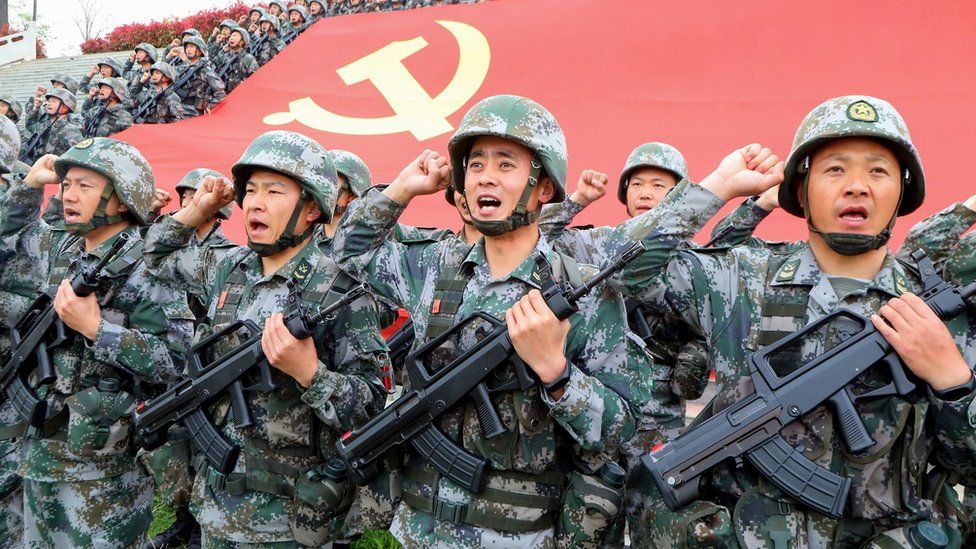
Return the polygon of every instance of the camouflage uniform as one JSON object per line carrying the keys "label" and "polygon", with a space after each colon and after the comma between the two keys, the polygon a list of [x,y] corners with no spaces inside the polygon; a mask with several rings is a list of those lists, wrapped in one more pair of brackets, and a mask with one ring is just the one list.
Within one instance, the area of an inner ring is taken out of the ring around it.
{"label": "camouflage uniform", "polygon": [[[40,290],[54,294],[60,281],[74,274],[82,263],[98,259],[124,233],[131,239],[111,262],[96,291],[102,317],[96,340],[92,344],[77,337],[52,351],[52,363],[57,374],[56,382],[40,391],[52,411],[42,430],[29,429],[18,474],[24,478],[25,506],[25,541],[27,546],[129,546],[141,538],[150,519],[152,496],[150,481],[137,466],[129,435],[130,415],[136,403],[126,378],[161,384],[175,379],[176,367],[191,336],[192,324],[183,294],[151,277],[141,260],[141,241],[137,225],[130,226],[87,253],[82,239],[77,239],[37,218],[44,191],[19,182],[10,188],[0,208],[0,233],[4,247],[9,246],[9,235],[17,235],[15,252],[32,259],[28,272],[19,274],[42,282]],[[132,146],[111,139],[98,138],[81,142],[59,158],[54,168],[61,179],[71,166],[85,166],[106,176],[138,225],[146,218],[154,189],[151,168]],[[103,213],[108,198],[104,198],[90,225],[70,229],[81,231],[116,221]]]}
{"label": "camouflage uniform", "polygon": [[135,53],[142,49],[147,55],[148,65],[137,64],[132,60],[127,60],[123,68],[123,74],[122,78],[130,87],[136,84],[141,79],[143,72],[157,62],[158,58],[158,53],[155,47],[148,43],[140,43],[134,49]]}
{"label": "camouflage uniform", "polygon": [[[120,64],[112,58],[106,58],[96,64],[100,69],[104,66],[110,67],[112,74],[109,76],[116,77],[122,76],[125,72]],[[80,83],[80,89],[87,92],[94,79],[102,75],[97,72],[95,74],[90,76],[86,74],[82,79]]]}
{"label": "camouflage uniform", "polygon": [[[572,316],[566,351],[569,379],[562,397],[556,401],[539,386],[500,395],[495,402],[508,432],[489,440],[483,438],[473,404],[467,403],[443,414],[437,425],[471,452],[490,460],[489,492],[475,495],[443,477],[410,449],[406,449],[402,503],[397,507],[391,531],[406,546],[522,546],[533,545],[550,546],[580,537],[592,542],[600,540],[602,526],[590,531],[578,505],[561,505],[567,475],[575,479],[564,497],[575,502],[587,497],[583,488],[608,461],[616,459],[623,444],[634,434],[637,416],[646,401],[650,387],[646,371],[649,360],[641,342],[626,332],[620,298],[606,286],[580,301],[580,314]],[[444,277],[467,281],[456,314],[457,320],[479,310],[499,317],[531,289],[540,287],[534,256],[537,251],[555,268],[556,278],[565,277],[570,264],[540,237],[533,253],[508,276],[495,280],[489,271],[483,240],[471,248],[457,237],[418,245],[401,244],[389,238],[404,207],[373,189],[352,205],[338,231],[334,249],[342,267],[364,274],[377,293],[409,311],[420,343],[442,322],[453,325],[435,305],[435,284]],[[465,117],[451,143],[455,185],[468,141],[481,134],[501,135],[525,144],[538,154],[563,197],[566,151],[561,131],[552,116],[535,102],[511,96],[497,96],[478,103]],[[609,508],[599,513],[603,526],[620,509],[610,496]],[[474,342],[476,326],[460,335],[459,348]],[[439,508],[460,510],[454,518],[430,512]],[[594,271],[581,267],[583,279]],[[623,496],[608,488],[602,493]]]}
{"label": "camouflage uniform", "polygon": [[37,131],[46,132],[46,136],[35,151],[34,155],[25,161],[32,163],[45,154],[61,154],[65,152],[75,144],[83,139],[81,121],[72,115],[76,107],[75,97],[64,89],[53,89],[46,94],[44,98],[56,97],[71,111],[65,116],[48,117]]}
{"label": "camouflage uniform", "polygon": [[113,105],[106,106],[100,101],[87,112],[83,130],[94,126],[94,131],[86,137],[106,137],[129,128],[133,123],[132,115],[124,104],[129,103],[128,89],[124,81],[119,78],[111,78],[103,80],[102,84],[110,87],[119,101]]}
{"label": "camouflage uniform", "polygon": [[[225,51],[226,39],[221,43],[216,42],[216,35],[212,35],[206,40],[207,48],[207,57],[213,61]],[[224,27],[232,30],[239,27],[236,21],[229,19],[225,19],[219,24],[218,29],[222,31]],[[246,30],[244,32],[249,35]]]}
{"label": "camouflage uniform", "polygon": [[152,66],[152,71],[159,71],[169,78],[171,82],[162,93],[158,87],[152,85],[148,87],[140,82],[130,90],[136,98],[135,105],[136,110],[147,101],[155,99],[156,104],[155,109],[151,109],[142,123],[171,123],[186,118],[183,105],[178,94],[172,90],[172,83],[176,78],[175,70],[166,62],[158,62]]}
{"label": "camouflage uniform", "polygon": [[[816,464],[851,478],[852,487],[842,522],[804,508],[760,477],[749,463],[734,468],[722,463],[704,476],[702,499],[677,512],[668,511],[645,474],[633,483],[646,494],[646,518],[631,520],[631,539],[649,547],[670,544],[771,547],[791,538],[796,546],[861,545],[865,540],[923,520],[939,523],[957,547],[963,518],[951,486],[926,473],[927,463],[954,474],[966,485],[976,481],[976,437],[970,424],[976,419],[973,394],[948,402],[926,390],[917,403],[889,396],[855,404],[876,446],[853,458],[834,434],[832,413],[822,405],[781,430],[779,434]],[[621,247],[630,239],[643,237],[651,261],[626,269],[620,278],[625,290],[664,313],[676,314],[709,337],[719,390],[711,409],[719,411],[753,392],[747,357],[761,347],[843,306],[868,317],[889,299],[908,291],[919,292],[918,277],[889,254],[874,279],[851,291],[841,291],[819,268],[810,246],[802,243],[785,252],[746,246],[717,250],[680,250],[681,243],[691,238],[724,204],[708,190],[683,181],[660,206],[640,217],[637,228],[622,234]],[[822,140],[851,135],[872,135],[887,142],[911,174],[911,183],[904,188],[901,215],[919,206],[924,185],[920,164],[902,120],[890,105],[875,98],[851,96],[830,100],[810,113],[798,131],[780,191],[780,202],[789,213],[802,215],[795,198],[796,167]],[[973,320],[964,315],[946,324],[970,365],[976,360]],[[801,351],[804,361],[836,343],[836,333],[812,339]],[[887,381],[874,370],[856,382],[866,390]]]}
{"label": "camouflage uniform", "polygon": [[[193,77],[183,86],[175,91],[181,97],[184,107],[184,111],[188,113],[203,114],[209,109],[220,103],[226,95],[224,82],[217,76],[212,66],[206,57],[206,46],[202,39],[194,37],[184,39],[184,46],[191,43],[198,47],[202,56],[193,62],[187,62],[179,68],[178,77],[182,76],[187,71],[195,70]],[[201,63],[202,67],[196,68]]]}
{"label": "camouflage uniform", "polygon": [[256,51],[251,50],[259,65],[263,66],[284,49],[285,45],[280,37],[281,33],[281,25],[277,18],[269,15],[264,15],[260,21],[268,21],[274,30],[274,34],[260,37],[252,37],[252,43],[254,43]]}
{"label": "camouflage uniform", "polygon": [[[226,91],[229,93],[255,72],[259,67],[258,63],[254,56],[248,52],[248,48],[250,41],[250,34],[244,29],[236,28],[231,32],[236,32],[241,36],[243,45],[240,52],[227,51],[219,57],[219,61],[215,63],[216,71],[224,71],[224,81],[226,85]],[[225,69],[227,63],[231,64],[229,68]]]}
{"label": "camouflage uniform", "polygon": [[[280,388],[268,394],[247,392],[248,402],[255,417],[255,427],[240,430],[221,417],[227,413],[226,404],[216,405],[222,432],[243,448],[234,472],[224,478],[200,459],[190,507],[204,531],[205,542],[222,546],[243,543],[321,545],[337,532],[353,494],[349,488],[341,502],[331,506],[312,502],[306,496],[321,484],[315,480],[329,459],[336,457],[334,445],[339,436],[377,412],[383,405],[383,390],[377,375],[385,360],[385,347],[379,333],[374,310],[369,300],[360,298],[316,331],[315,340],[320,362],[310,387],[304,390],[292,379],[279,373]],[[200,295],[209,296],[207,322],[215,331],[240,318],[261,323],[272,314],[283,310],[288,291],[286,284],[291,279],[304,287],[303,300],[316,306],[341,274],[336,265],[311,243],[303,246],[296,256],[272,275],[263,276],[261,258],[246,248],[235,247],[221,260],[205,246],[187,246],[194,229],[166,216],[149,230],[146,259],[166,277],[171,277]],[[262,167],[284,173],[298,181],[318,201],[325,220],[330,218],[336,195],[336,171],[324,148],[308,138],[291,132],[267,132],[254,141],[233,169],[238,204],[244,197],[244,185],[252,170]],[[200,329],[197,334],[206,336],[210,329]],[[215,299],[229,293],[238,297]]]}

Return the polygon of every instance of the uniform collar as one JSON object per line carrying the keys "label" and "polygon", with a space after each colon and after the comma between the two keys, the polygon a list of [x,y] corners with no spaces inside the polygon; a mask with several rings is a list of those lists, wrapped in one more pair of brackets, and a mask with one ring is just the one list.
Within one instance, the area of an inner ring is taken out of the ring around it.
{"label": "uniform collar", "polygon": [[[804,243],[801,248],[792,253],[788,259],[780,265],[772,279],[771,286],[802,286],[815,287],[824,276],[808,243]],[[888,252],[880,270],[865,288],[865,291],[876,291],[896,297],[910,290],[907,275],[903,266]]]}
{"label": "uniform collar", "polygon": [[[541,288],[537,278],[533,276],[537,268],[535,258],[540,252],[550,262],[554,252],[551,246],[540,233],[538,242],[533,250],[504,280],[517,279],[537,289]],[[486,273],[486,278],[491,279],[490,270],[487,263],[485,248],[485,238],[483,237],[471,247],[461,265],[461,270],[472,269],[476,271],[480,268]]]}

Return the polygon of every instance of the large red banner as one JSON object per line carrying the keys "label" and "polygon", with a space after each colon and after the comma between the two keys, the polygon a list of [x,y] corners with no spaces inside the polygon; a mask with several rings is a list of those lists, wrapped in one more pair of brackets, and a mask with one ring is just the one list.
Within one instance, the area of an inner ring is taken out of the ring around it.
{"label": "large red banner", "polygon": [[[731,149],[755,141],[773,147],[784,159],[801,118],[822,100],[843,94],[867,94],[890,100],[905,117],[924,162],[929,186],[925,206],[896,227],[896,244],[913,222],[975,192],[966,175],[951,171],[972,154],[976,101],[976,30],[976,3],[871,0],[802,2],[771,0],[748,2],[613,0],[496,0],[487,3],[339,17],[319,22],[237,89],[212,114],[166,126],[136,126],[116,136],[137,145],[153,165],[159,186],[170,191],[186,171],[205,166],[227,173],[253,137],[272,128],[303,132],[331,148],[349,149],[367,160],[376,182],[389,181],[425,147],[446,153],[446,144],[466,110],[477,101],[493,94],[510,93],[532,97],[554,113],[568,136],[571,188],[582,169],[602,169],[615,181],[631,148],[649,140],[674,144],[688,158],[692,179],[701,179]],[[407,223],[457,228],[457,214],[438,196],[416,201],[402,218]],[[577,219],[580,223],[615,224],[626,217],[613,189]],[[805,224],[779,211],[764,223],[758,235],[775,239],[806,237]],[[228,234],[242,241],[242,226],[232,219]]]}

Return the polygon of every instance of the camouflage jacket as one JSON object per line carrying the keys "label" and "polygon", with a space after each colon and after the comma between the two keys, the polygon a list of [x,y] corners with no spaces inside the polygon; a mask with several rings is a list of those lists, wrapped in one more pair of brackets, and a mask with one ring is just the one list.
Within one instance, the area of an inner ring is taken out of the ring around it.
{"label": "camouflage jacket", "polygon": [[[245,49],[238,53],[227,51],[216,57],[215,65],[216,71],[224,71],[225,76],[224,78],[227,94],[232,91],[259,68],[258,63],[254,56],[249,53]],[[229,68],[225,68],[227,63],[231,64]]]}
{"label": "camouflage jacket", "polygon": [[138,86],[132,90],[137,98],[135,102],[135,109],[139,109],[146,101],[152,101],[155,97],[155,108],[150,109],[145,119],[141,123],[153,124],[174,122],[186,118],[183,106],[179,96],[169,86],[162,94],[156,86],[146,87],[140,82]]}
{"label": "camouflage jacket", "polygon": [[[221,102],[226,96],[224,81],[217,77],[213,67],[208,60],[202,59],[192,65],[188,63],[180,67],[177,74],[178,79],[187,71],[196,70],[192,78],[183,86],[175,91],[181,98],[185,108],[192,107],[198,115],[203,114]],[[200,63],[204,63],[204,67],[195,68]]]}
{"label": "camouflage jacket", "polygon": [[125,71],[122,77],[123,80],[128,83],[130,89],[139,82],[145,70],[148,71],[151,64],[145,66],[141,65],[135,65],[130,61],[128,61],[124,67]]}
{"label": "camouflage jacket", "polygon": [[[43,438],[31,435],[18,473],[26,478],[48,482],[72,482],[106,478],[132,471],[137,467],[130,437],[130,415],[134,405],[125,385],[119,393],[100,393],[102,403],[117,402],[111,410],[91,410],[87,406],[99,401],[98,392],[92,393],[102,379],[127,377],[159,384],[173,381],[192,332],[192,319],[183,293],[151,276],[143,261],[102,276],[96,294],[102,317],[96,339],[91,343],[78,336],[52,351],[52,362],[57,375],[55,382],[41,391],[55,414],[54,425],[65,422],[58,430],[66,430],[66,434]],[[22,275],[41,282],[40,290],[53,295],[60,281],[73,275],[82,264],[97,260],[112,246],[118,234],[86,253],[83,239],[77,239],[37,218],[44,192],[18,182],[11,187],[0,207],[0,245],[5,247],[15,242],[16,253],[32,259],[30,272]],[[141,243],[138,226],[122,230],[130,239],[116,257],[136,256]],[[111,436],[106,440],[99,440],[92,428],[109,429]],[[67,420],[58,420],[62,413],[67,415]]]}
{"label": "camouflage jacket", "polygon": [[[217,405],[215,414],[225,435],[243,448],[234,473],[248,475],[248,463],[261,459],[282,462],[302,473],[336,456],[334,447],[338,437],[378,412],[384,404],[384,390],[379,378],[387,359],[372,303],[365,296],[337,314],[335,319],[317,329],[314,337],[319,359],[318,368],[310,387],[304,390],[292,379],[277,373],[281,387],[270,393],[246,393],[255,421],[254,427],[238,430],[232,421],[223,422],[220,414],[227,414],[226,402]],[[223,328],[220,310],[231,304],[225,300],[227,278],[235,268],[241,270],[248,281],[234,317],[255,321],[260,327],[271,314],[283,311],[288,293],[287,283],[291,279],[303,285],[305,293],[326,293],[339,273],[338,267],[312,244],[306,245],[295,257],[273,274],[263,276],[261,259],[245,247],[222,248],[219,252],[211,246],[189,246],[194,230],[165,215],[148,232],[145,254],[147,263],[164,277],[206,298],[207,318],[214,331]],[[291,499],[251,490],[235,495],[206,487],[207,467],[197,474],[193,498],[194,514],[208,534],[238,542],[266,543],[293,540],[288,513]],[[300,449],[316,449],[322,454],[300,457]],[[209,334],[208,325],[198,328],[198,338]],[[258,466],[251,467],[251,475],[268,474]]]}
{"label": "camouflage jacket", "polygon": [[[580,314],[572,316],[566,350],[570,379],[561,398],[556,401],[538,387],[502,394],[496,400],[500,415],[509,431],[491,440],[483,438],[474,407],[469,402],[440,416],[439,425],[449,437],[459,440],[466,449],[489,460],[492,470],[540,474],[566,470],[573,458],[582,466],[598,469],[607,458],[616,459],[622,447],[635,432],[636,420],[648,397],[650,386],[647,374],[649,359],[640,341],[625,330],[621,299],[608,286],[580,300]],[[535,271],[534,253],[508,275],[494,280],[488,268],[483,240],[471,248],[458,237],[410,245],[389,238],[404,208],[373,188],[351,204],[336,235],[333,251],[344,269],[363,274],[378,294],[409,311],[420,343],[435,306],[433,292],[434,284],[454,264],[469,278],[457,316],[458,320],[479,311],[499,317],[529,290],[541,287],[533,278]],[[464,504],[473,496],[446,478],[441,478],[436,491]],[[534,248],[560,273],[561,260],[542,236]],[[468,347],[475,341],[477,322],[461,334],[460,348]],[[430,532],[410,538],[421,544],[431,543]],[[455,532],[468,531],[477,536],[477,528],[458,524]],[[428,516],[410,507],[406,512],[420,518]],[[581,266],[584,279],[594,271],[588,267]],[[408,464],[413,451],[407,448]]]}
{"label": "camouflage jacket", "polygon": [[278,37],[274,37],[264,41],[261,37],[254,40],[260,41],[260,46],[254,55],[259,66],[263,66],[284,49],[286,44]]}
{"label": "camouflage jacket", "polygon": [[99,119],[94,133],[85,137],[107,137],[111,135],[122,131],[130,127],[133,123],[133,118],[130,112],[120,103],[104,108],[100,104],[89,111],[85,123],[85,127],[95,118]]}
{"label": "camouflage jacket", "polygon": [[[868,317],[889,299],[908,291],[919,292],[919,280],[889,254],[877,275],[862,288],[838,298],[828,277],[821,272],[809,246],[802,243],[780,255],[770,249],[742,246],[729,249],[679,249],[724,205],[710,191],[683,181],[654,209],[639,217],[621,236],[624,244],[643,237],[649,260],[626,268],[620,279],[626,292],[662,313],[676,315],[708,337],[719,387],[713,410],[721,410],[754,392],[747,359],[759,346],[761,308],[765,299],[797,297],[806,301],[806,317],[792,320],[794,330],[843,306]],[[926,500],[924,476],[928,462],[959,475],[964,485],[976,481],[976,436],[970,425],[976,418],[972,394],[953,402],[942,401],[928,390],[917,403],[887,396],[855,405],[876,445],[858,458],[851,457],[839,437],[834,436],[832,413],[822,405],[780,431],[791,446],[803,446],[805,456],[829,470],[840,471],[853,480],[845,517],[897,524],[907,516],[941,522],[948,516],[946,502]],[[773,498],[784,498],[767,482],[761,482],[756,471],[748,464],[733,471],[722,465],[712,471],[703,495],[731,508],[743,491],[754,487]],[[972,320],[963,315],[946,324],[969,365],[976,362],[976,342]],[[811,340],[801,351],[804,360],[817,355],[837,342],[835,332]],[[856,382],[868,389],[885,381],[876,369]]]}
{"label": "camouflage jacket", "polygon": [[75,144],[83,139],[82,124],[80,118],[69,114],[67,117],[59,118],[52,123],[50,117],[43,119],[37,131],[46,133],[45,139],[40,144],[32,157],[26,163],[31,164],[45,154],[61,155]]}

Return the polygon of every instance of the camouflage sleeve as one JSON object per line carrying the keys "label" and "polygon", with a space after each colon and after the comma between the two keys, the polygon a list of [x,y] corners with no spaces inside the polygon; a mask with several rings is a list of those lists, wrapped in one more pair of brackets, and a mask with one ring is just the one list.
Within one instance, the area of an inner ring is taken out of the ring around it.
{"label": "camouflage sleeve", "polygon": [[183,368],[182,357],[190,343],[193,333],[193,316],[188,307],[185,294],[151,278],[145,265],[140,265],[129,276],[122,291],[136,292],[141,297],[135,309],[129,313],[127,326],[121,326],[102,318],[95,341],[91,345],[94,358],[107,365],[129,371],[136,375],[156,383],[168,383],[174,381]]}
{"label": "camouflage sleeve", "polygon": [[145,97],[141,97],[143,90],[146,86],[141,80],[141,77],[137,78],[131,82],[128,89],[130,97],[132,97],[135,105],[138,106],[141,102],[145,100]]}
{"label": "camouflage sleeve", "polygon": [[186,117],[183,107],[178,95],[172,92],[164,94],[162,98],[164,102],[166,113],[166,117],[164,122],[171,122],[185,119]]}
{"label": "camouflage sleeve", "polygon": [[976,485],[976,430],[972,429],[976,421],[976,402],[972,393],[955,401],[944,401],[938,398],[929,391],[929,400],[932,406],[937,444],[935,450],[936,459],[946,470],[959,475],[959,483],[970,486]]}
{"label": "camouflage sleeve", "polygon": [[766,243],[762,240],[752,237],[755,229],[771,212],[764,209],[757,204],[755,197],[750,197],[742,203],[728,215],[721,219],[712,230],[710,240],[711,245],[717,247],[730,247],[739,245],[762,246]]}
{"label": "camouflage sleeve", "polygon": [[79,86],[77,90],[87,92],[88,87],[92,80],[94,75],[90,75],[86,74],[80,81]]}
{"label": "camouflage sleeve", "polygon": [[258,70],[259,66],[254,56],[249,54],[243,55],[241,63],[243,72],[245,78],[251,75]]}
{"label": "camouflage sleeve", "polygon": [[911,252],[921,248],[937,266],[949,256],[951,251],[959,242],[965,232],[976,223],[976,212],[961,203],[956,203],[916,224],[909,230],[903,243],[897,253],[897,259],[913,263],[910,257]]}
{"label": "camouflage sleeve", "polygon": [[56,195],[52,195],[48,200],[47,205],[41,217],[47,224],[51,225],[60,221],[63,220],[63,202]]}
{"label": "camouflage sleeve", "polygon": [[567,199],[559,203],[543,205],[538,221],[539,229],[542,235],[550,242],[556,242],[560,237],[564,231],[572,222],[576,215],[583,211],[584,207],[573,200]]}
{"label": "camouflage sleeve", "polygon": [[210,296],[210,289],[214,287],[218,267],[223,259],[233,256],[235,259],[247,252],[239,247],[216,248],[209,246],[190,246],[189,242],[196,228],[185,225],[166,215],[151,226],[146,236],[143,256],[147,266],[158,278],[179,288],[184,288],[190,293],[202,296]]}
{"label": "camouflage sleeve", "polygon": [[671,389],[675,395],[685,400],[692,400],[700,398],[704,393],[708,383],[708,372],[711,368],[711,361],[707,343],[704,339],[696,337],[685,342],[681,347],[678,353],[670,382]]}
{"label": "camouflage sleeve", "polygon": [[0,236],[15,235],[39,217],[44,194],[43,189],[37,189],[28,185],[21,179],[15,179],[9,186],[8,191],[0,195]]}
{"label": "camouflage sleeve", "polygon": [[123,66],[123,71],[122,73],[123,75],[131,71],[134,65],[134,59],[130,59],[132,58],[126,60]]}
{"label": "camouflage sleeve", "polygon": [[371,189],[362,197],[352,202],[337,230],[333,243],[333,257],[343,270],[355,278],[367,281],[377,294],[412,313],[417,307],[417,301],[423,289],[427,264],[437,265],[437,260],[429,258],[438,251],[439,241],[404,244],[391,238],[398,218],[405,208],[375,189]]}
{"label": "camouflage sleeve", "polygon": [[0,326],[7,327],[13,327],[34,301],[34,297],[21,295],[17,292],[4,290],[0,290]]}
{"label": "camouflage sleeve", "polygon": [[389,364],[385,344],[380,334],[375,306],[368,297],[362,297],[353,303],[331,324],[327,338],[317,346],[320,358],[317,371],[308,390],[302,396],[302,400],[314,409],[322,421],[339,432],[343,433],[362,423],[380,411],[385,403],[385,391],[380,378],[382,372],[381,368]]}
{"label": "camouflage sleeve", "polygon": [[641,411],[648,403],[651,389],[649,357],[626,327],[622,303],[618,295],[605,285],[601,295],[590,295],[580,301],[580,314],[571,318],[572,327],[567,342],[567,367],[571,369],[570,379],[561,397],[554,401],[547,391],[542,391],[542,398],[550,407],[552,416],[583,449],[616,453],[634,436]]}
{"label": "camouflage sleeve", "polygon": [[226,96],[225,83],[217,75],[211,66],[207,66],[207,72],[206,79],[209,90],[208,91],[208,106],[212,108],[214,106],[220,103]]}
{"label": "camouflage sleeve", "polygon": [[108,134],[111,135],[122,131],[133,125],[133,119],[131,113],[124,109],[119,109],[113,112],[112,112],[108,122]]}
{"label": "camouflage sleeve", "polygon": [[72,123],[68,123],[63,128],[58,137],[58,151],[56,154],[62,154],[79,142],[84,138],[81,125]]}

